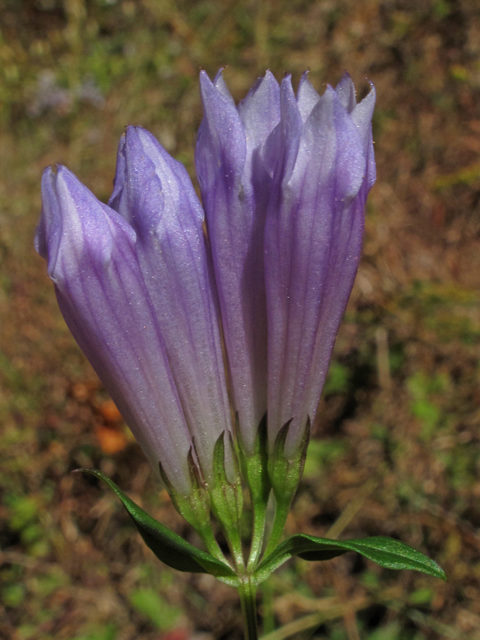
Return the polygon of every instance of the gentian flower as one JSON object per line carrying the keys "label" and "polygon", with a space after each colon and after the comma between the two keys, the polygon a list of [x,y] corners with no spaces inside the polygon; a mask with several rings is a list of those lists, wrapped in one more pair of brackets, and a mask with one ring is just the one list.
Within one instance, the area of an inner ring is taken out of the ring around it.
{"label": "gentian flower", "polygon": [[205,114],[198,136],[196,163],[210,239],[236,410],[242,444],[248,454],[253,451],[256,426],[267,409],[271,482],[277,499],[278,531],[282,528],[301,474],[310,423],[314,420],[338,328],[353,285],[362,247],[365,200],[375,178],[371,122],[375,98],[374,90],[357,106],[354,85],[347,74],[335,90],[329,87],[321,98],[303,74],[296,98],[288,75],[279,86],[269,72],[255,84],[243,102],[235,106],[220,72],[212,83],[204,72],[200,75]]}
{"label": "gentian flower", "polygon": [[[289,75],[279,85],[270,72],[260,79],[237,107],[219,72],[213,82],[202,71],[200,81],[205,115],[199,131],[195,158],[203,207],[183,166],[168,155],[152,135],[140,127],[128,127],[119,147],[113,193],[108,205],[103,204],[63,166],[46,169],[42,182],[42,214],[36,237],[36,248],[46,259],[61,311],[70,330],[102,380],[155,469],[159,470],[177,509],[202,537],[209,553],[196,548],[152,518],[99,471],[87,470],[107,483],[120,498],[146,543],[161,560],[178,570],[209,573],[240,590],[246,640],[258,640],[254,595],[258,584],[293,555],[319,562],[353,550],[389,569],[412,568],[445,579],[445,573],[433,561],[396,540],[380,537],[336,541],[299,533],[280,543],[287,515],[303,469],[310,426],[314,420],[338,328],[352,288],[361,252],[366,198],[376,178],[371,126],[375,97],[374,88],[358,105],[349,75],[319,97],[304,73],[295,96]],[[249,559],[245,562],[242,536],[243,484],[250,492],[253,520]],[[212,512],[222,527],[231,553],[231,563],[218,545],[211,522]],[[273,518],[266,518],[270,496],[275,509]]]}
{"label": "gentian flower", "polygon": [[[46,258],[61,310],[68,326],[112,396],[152,464],[159,468],[178,509],[202,534],[213,551],[216,547],[208,533],[210,508],[226,528],[237,529],[242,507],[237,451],[242,474],[254,497],[256,556],[260,553],[268,494],[272,487],[277,501],[277,538],[302,472],[309,425],[314,419],[339,324],[351,291],[361,251],[366,197],[375,179],[371,124],[375,95],[373,90],[357,105],[354,87],[348,75],[319,97],[304,74],[295,97],[289,75],[279,85],[270,72],[258,80],[244,100],[236,106],[219,71],[213,83],[203,71],[200,78],[204,112],[195,156],[203,209],[184,167],[169,155],[150,133],[138,127],[129,127],[119,146],[114,190],[108,206],[98,201],[65,167],[46,169],[42,183],[42,215],[36,238],[37,250]],[[241,555],[241,540],[236,532],[237,561]],[[267,423],[268,444],[258,429]],[[231,399],[226,391],[230,379]]]}
{"label": "gentian flower", "polygon": [[357,106],[353,82],[347,74],[334,91],[330,86],[321,98],[303,74],[296,99],[288,75],[279,86],[270,72],[260,79],[237,109],[219,72],[213,84],[202,71],[201,84],[205,115],[198,137],[196,163],[210,237],[235,401],[244,447],[253,447],[253,429],[267,409],[270,448],[282,426],[292,419],[287,452],[291,453],[299,444],[308,418],[314,419],[338,327],[352,287],[362,247],[364,204],[375,177],[371,125],[375,96],[374,90]]}

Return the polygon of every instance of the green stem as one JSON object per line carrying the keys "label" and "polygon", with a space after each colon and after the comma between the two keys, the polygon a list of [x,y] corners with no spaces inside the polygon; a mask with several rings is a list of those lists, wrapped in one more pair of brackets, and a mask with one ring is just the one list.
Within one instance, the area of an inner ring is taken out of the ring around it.
{"label": "green stem", "polygon": [[275,627],[275,618],[273,606],[274,602],[274,592],[269,580],[263,583],[261,587],[263,611],[263,625],[262,636],[266,635],[274,631]]}
{"label": "green stem", "polygon": [[277,499],[275,507],[275,514],[272,529],[264,555],[265,559],[275,550],[283,534],[290,507],[291,500],[282,500],[280,501]]}
{"label": "green stem", "polygon": [[244,622],[244,634],[245,640],[258,640],[258,634],[256,610],[256,587],[252,582],[250,576],[244,576],[238,588]]}
{"label": "green stem", "polygon": [[211,528],[206,527],[201,529],[200,528],[196,529],[203,541],[208,551],[212,556],[225,563],[230,564],[223,553],[215,537]]}
{"label": "green stem", "polygon": [[245,568],[245,564],[242,547],[241,540],[239,536],[231,536],[227,530],[224,530],[229,544],[230,551],[232,555],[236,569],[239,571],[244,572]]}
{"label": "green stem", "polygon": [[247,568],[247,572],[253,571],[256,566],[262,550],[263,542],[265,533],[266,513],[266,505],[264,501],[253,504],[254,516],[253,529],[251,545]]}

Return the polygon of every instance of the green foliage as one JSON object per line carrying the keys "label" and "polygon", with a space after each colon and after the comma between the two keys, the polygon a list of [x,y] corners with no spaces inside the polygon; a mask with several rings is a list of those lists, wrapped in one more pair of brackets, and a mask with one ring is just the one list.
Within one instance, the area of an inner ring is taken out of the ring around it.
{"label": "green foliage", "polygon": [[350,380],[350,372],[347,366],[335,360],[331,363],[323,391],[324,397],[334,394],[347,392]]}
{"label": "green foliage", "polygon": [[116,626],[113,624],[108,624],[99,629],[85,635],[77,636],[71,640],[116,640],[118,633]]}
{"label": "green foliage", "polygon": [[310,441],[307,453],[303,477],[308,480],[308,479],[317,477],[322,470],[332,464],[341,457],[346,452],[348,445],[344,442],[340,440],[330,439],[316,439]]}
{"label": "green foliage", "polygon": [[124,493],[107,477],[99,471],[87,469],[82,469],[78,471],[90,474],[100,479],[108,485],[120,499],[144,541],[160,560],[169,566],[181,571],[197,573],[209,573],[230,584],[236,584],[236,577],[232,569],[209,554],[198,549],[173,532],[150,516]]}
{"label": "green foliage", "polygon": [[136,611],[144,616],[160,630],[164,632],[174,628],[182,613],[181,609],[173,606],[168,603],[159,595],[151,589],[142,588],[132,591],[129,596],[129,601],[131,605]]}
{"label": "green foliage", "polygon": [[24,601],[26,593],[26,589],[24,585],[20,584],[11,584],[11,585],[4,587],[1,592],[2,596],[2,602],[8,607],[18,607],[22,605]]}
{"label": "green foliage", "polygon": [[434,597],[435,593],[433,589],[428,587],[424,587],[417,590],[410,594],[409,600],[412,605],[423,605],[430,604]]}
{"label": "green foliage", "polygon": [[436,577],[446,580],[445,572],[431,559],[400,541],[380,536],[353,540],[338,541],[301,534],[297,534],[290,537],[275,549],[259,566],[256,575],[259,582],[263,581],[272,572],[293,556],[297,555],[303,559],[311,561],[323,561],[331,559],[350,551],[354,551],[385,568],[398,570],[405,569],[415,570]]}
{"label": "green foliage", "polygon": [[45,528],[42,523],[41,518],[43,511],[43,506],[42,501],[37,498],[10,493],[6,495],[4,500],[7,507],[9,515],[8,522],[11,529],[19,533],[21,539],[24,544],[28,548],[31,555],[37,557],[45,556],[49,550],[49,545]]}
{"label": "green foliage", "polygon": [[397,622],[395,622],[383,628],[375,631],[368,635],[367,640],[401,640],[401,632],[400,627]]}
{"label": "green foliage", "polygon": [[411,410],[413,416],[421,421],[422,427],[420,434],[422,439],[426,441],[430,440],[441,423],[442,413],[439,406],[435,402],[435,397],[439,394],[446,392],[449,386],[448,378],[444,375],[440,374],[436,374],[430,377],[422,372],[417,372],[407,380],[407,387],[412,398],[410,406]]}

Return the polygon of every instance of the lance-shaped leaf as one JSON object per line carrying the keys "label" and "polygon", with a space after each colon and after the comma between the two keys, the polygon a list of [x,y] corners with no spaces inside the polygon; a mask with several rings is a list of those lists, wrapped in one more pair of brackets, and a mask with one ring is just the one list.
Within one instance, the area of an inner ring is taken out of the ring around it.
{"label": "lance-shaped leaf", "polygon": [[298,534],[290,537],[275,549],[259,566],[256,573],[256,578],[260,583],[267,578],[270,573],[279,567],[290,558],[296,555],[306,560],[313,561],[323,561],[331,559],[350,551],[354,551],[385,568],[399,570],[411,569],[446,580],[445,573],[438,564],[420,552],[397,540],[381,536],[342,541],[333,540],[302,534]]}
{"label": "lance-shaped leaf", "polygon": [[362,246],[365,198],[372,183],[369,148],[373,100],[367,96],[368,106],[357,112],[365,100],[350,113],[339,96],[330,86],[318,100],[304,78],[296,101],[288,77],[281,83],[282,121],[266,143],[271,158],[278,156],[274,173],[275,185],[267,214],[265,234],[265,266],[268,320],[268,416],[269,444],[272,451],[277,433],[288,420],[292,421],[285,447],[287,458],[301,445],[304,427],[308,417],[313,423],[338,328],[353,285]]}
{"label": "lance-shaped leaf", "polygon": [[171,372],[164,344],[137,257],[135,231],[116,211],[103,204],[64,167],[60,166],[55,170],[46,168],[42,181],[42,214],[36,237],[36,248],[48,261],[48,273],[53,281],[60,308],[67,324],[81,348],[92,364],[155,469],[160,461],[170,481],[178,491],[188,495],[191,489],[187,459],[192,443]]}
{"label": "lance-shaped leaf", "polygon": [[180,571],[198,573],[209,573],[235,587],[237,583],[236,575],[231,567],[187,542],[177,534],[173,532],[156,520],[140,507],[133,502],[116,484],[101,472],[90,469],[81,469],[77,471],[90,474],[100,479],[108,485],[120,499],[138,531],[147,545],[160,560],[169,566]]}
{"label": "lance-shaped leaf", "polygon": [[[168,357],[170,367],[195,447],[195,451],[205,479],[210,483],[213,479],[213,452],[215,444],[221,433],[232,430],[220,336],[215,288],[208,262],[205,240],[202,227],[204,220],[203,210],[185,168],[165,151],[153,135],[140,127],[129,127],[119,146],[114,192],[109,203],[132,225],[137,234],[137,249],[139,261]],[[230,479],[235,479],[231,447],[226,440],[226,469]]]}
{"label": "lance-shaped leaf", "polygon": [[200,76],[204,116],[198,135],[195,159],[211,246],[234,398],[235,412],[238,416],[239,432],[246,454],[253,455],[257,428],[266,411],[267,399],[267,330],[263,254],[263,242],[265,218],[271,191],[272,180],[265,167],[261,153],[264,142],[279,120],[279,86],[270,71],[254,85],[237,109],[219,72],[213,83],[203,71]]}

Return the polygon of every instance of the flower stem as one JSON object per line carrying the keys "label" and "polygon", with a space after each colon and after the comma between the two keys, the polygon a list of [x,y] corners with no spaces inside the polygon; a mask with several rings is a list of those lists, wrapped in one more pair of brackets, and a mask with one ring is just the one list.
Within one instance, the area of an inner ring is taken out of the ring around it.
{"label": "flower stem", "polygon": [[244,634],[245,640],[258,640],[258,634],[256,610],[256,587],[252,582],[250,576],[244,576],[238,588],[244,622]]}
{"label": "flower stem", "polygon": [[209,553],[216,558],[221,561],[225,563],[229,564],[218,543],[211,529],[206,527],[202,529],[197,529],[197,531],[201,537]]}
{"label": "flower stem", "polygon": [[274,520],[270,536],[264,554],[264,558],[268,557],[275,549],[280,541],[284,530],[289,511],[291,502],[290,500],[280,500],[276,500]]}
{"label": "flower stem", "polygon": [[253,525],[253,529],[250,552],[248,561],[247,572],[255,569],[257,563],[262,550],[263,542],[265,533],[266,515],[266,504],[263,502],[257,502],[253,504],[254,509],[253,518],[254,518]]}

